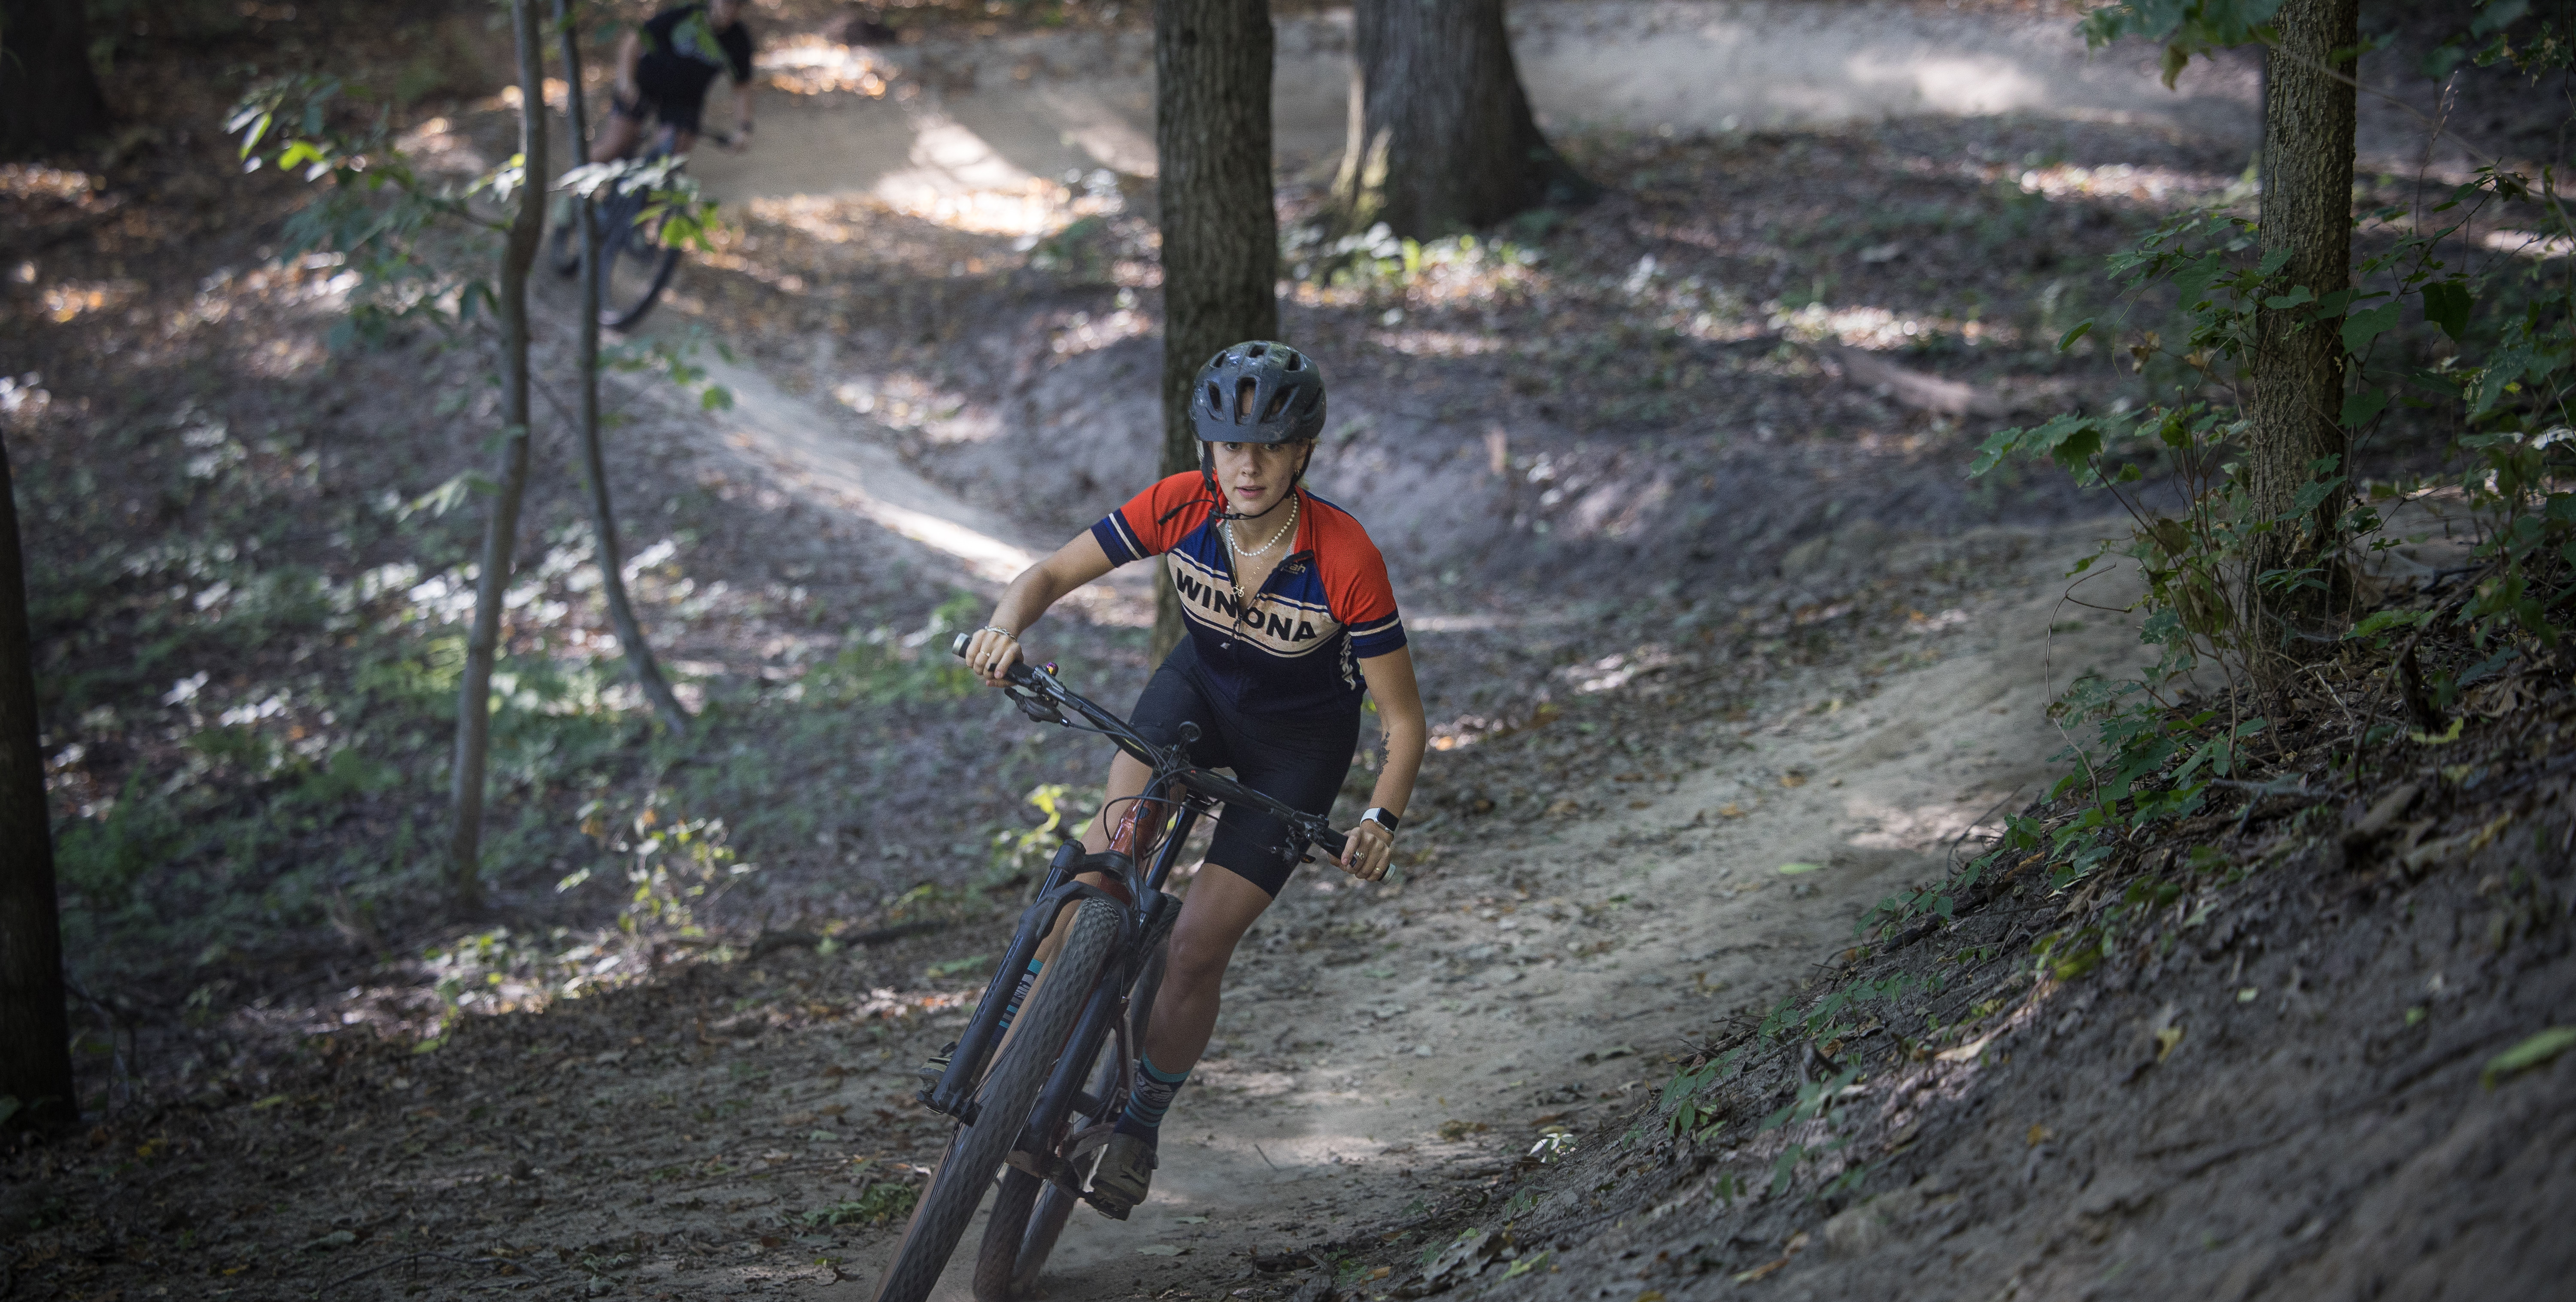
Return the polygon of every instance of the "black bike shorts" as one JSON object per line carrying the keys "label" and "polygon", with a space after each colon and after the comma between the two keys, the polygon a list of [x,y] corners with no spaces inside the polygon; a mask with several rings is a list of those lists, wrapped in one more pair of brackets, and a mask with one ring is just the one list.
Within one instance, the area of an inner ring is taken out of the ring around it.
{"label": "black bike shorts", "polygon": [[[1247,713],[1231,707],[1203,678],[1191,641],[1185,638],[1151,677],[1132,711],[1130,723],[1140,735],[1162,747],[1179,743],[1181,722],[1196,722],[1201,735],[1189,750],[1194,764],[1207,769],[1230,768],[1237,782],[1317,817],[1328,814],[1355,758],[1360,723],[1358,708],[1273,715]],[[1281,857],[1280,849],[1289,829],[1270,813],[1227,807],[1221,812],[1206,861],[1257,885],[1274,899],[1298,865]]]}
{"label": "black bike shorts", "polygon": [[634,100],[612,97],[612,109],[619,116],[642,123],[657,121],[684,133],[695,135],[701,132],[705,91],[703,83],[693,89],[684,85],[658,85],[646,82],[639,75],[639,94]]}

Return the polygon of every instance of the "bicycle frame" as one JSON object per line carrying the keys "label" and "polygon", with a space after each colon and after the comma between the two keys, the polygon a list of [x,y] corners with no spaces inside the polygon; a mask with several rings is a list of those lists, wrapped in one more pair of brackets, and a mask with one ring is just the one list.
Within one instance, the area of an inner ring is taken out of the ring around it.
{"label": "bicycle frame", "polygon": [[[1185,723],[1181,745],[1158,747],[1109,712],[1061,686],[1051,671],[1013,665],[1011,696],[1031,719],[1079,728],[1062,713],[1069,708],[1153,771],[1107,853],[1087,865],[1079,842],[1067,842],[1055,855],[1035,901],[1022,913],[1010,945],[976,1007],[940,1080],[916,1096],[927,1106],[972,1127],[980,1110],[974,1097],[1001,1039],[1004,1003],[1064,909],[1092,897],[1117,905],[1122,924],[1114,965],[1101,974],[1007,1159],[1040,1177],[1066,1184],[1071,1171],[1053,1149],[1053,1131],[1069,1110],[1102,1113],[1115,1099],[1095,1099],[1081,1087],[1105,1037],[1116,1036],[1122,1060],[1134,1060],[1125,1016],[1136,981],[1174,923],[1181,901],[1162,890],[1196,824],[1220,802],[1262,809],[1286,821],[1291,833],[1279,853],[1301,862],[1319,844],[1338,855],[1341,839],[1322,820],[1190,763],[1186,749],[1198,734]],[[1130,833],[1150,820],[1160,831],[1144,869],[1135,864]],[[1116,870],[1116,890],[1078,881],[1076,872],[1099,872],[1105,867]]]}

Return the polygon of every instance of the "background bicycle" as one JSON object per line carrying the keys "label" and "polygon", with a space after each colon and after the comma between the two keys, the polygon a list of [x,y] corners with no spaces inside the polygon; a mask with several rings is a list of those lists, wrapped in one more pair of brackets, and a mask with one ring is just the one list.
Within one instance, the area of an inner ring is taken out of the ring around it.
{"label": "background bicycle", "polygon": [[[922,1102],[959,1123],[875,1292],[877,1302],[920,1302],[935,1284],[998,1169],[1002,1181],[977,1256],[973,1290],[979,1302],[1005,1302],[1029,1296],[1075,1202],[1088,1194],[1089,1176],[1064,1154],[1072,1135],[1115,1118],[1125,1108],[1129,1073],[1159,985],[1165,941],[1181,902],[1161,890],[1194,826],[1218,805],[1269,813],[1292,829],[1277,853],[1301,861],[1315,848],[1338,857],[1344,841],[1324,820],[1190,764],[1186,749],[1196,730],[1184,724],[1182,744],[1166,748],[1150,743],[1116,715],[1063,686],[1050,670],[1014,665],[1009,693],[1029,718],[1104,735],[1152,769],[1153,777],[1120,817],[1107,853],[1087,858],[1076,841],[1062,847],[939,1077],[921,1092]],[[1042,976],[1023,992],[1018,981],[1034,957],[1045,959]],[[1080,874],[1106,874],[1108,888],[1075,880]]]}
{"label": "background bicycle", "polygon": [[[573,207],[586,212],[593,227],[601,266],[599,312],[601,324],[615,330],[629,330],[649,312],[671,281],[686,246],[701,242],[712,203],[699,197],[695,181],[685,175],[686,155],[673,152],[672,133],[665,129],[639,158],[586,165],[568,172],[559,187],[573,192]],[[559,275],[572,277],[581,269],[580,229],[566,211],[551,224],[548,258]],[[730,147],[735,137],[711,134],[705,138]]]}

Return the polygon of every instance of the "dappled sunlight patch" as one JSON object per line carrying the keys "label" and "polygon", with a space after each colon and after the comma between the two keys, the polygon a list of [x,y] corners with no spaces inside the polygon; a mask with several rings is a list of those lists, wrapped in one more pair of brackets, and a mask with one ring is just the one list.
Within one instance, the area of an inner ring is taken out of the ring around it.
{"label": "dappled sunlight patch", "polygon": [[2013,179],[2022,192],[2059,200],[2072,198],[2125,200],[2160,209],[2177,208],[2227,197],[2238,183],[2236,178],[2164,167],[2117,164],[2089,167],[2063,163],[2021,170]]}
{"label": "dappled sunlight patch", "polygon": [[850,94],[869,99],[883,98],[902,73],[896,62],[868,48],[841,44],[814,33],[801,33],[764,46],[756,60],[755,69],[765,87],[798,96]]}
{"label": "dappled sunlight patch", "polygon": [[1565,667],[1557,671],[1556,676],[1566,680],[1578,694],[1589,694],[1616,690],[1625,687],[1641,676],[1659,672],[1677,663],[1677,658],[1665,647],[1649,645],[1628,653],[1614,653],[1596,660]]}
{"label": "dappled sunlight patch", "polygon": [[[1482,240],[1470,233],[1425,242],[1395,236],[1383,222],[1365,231],[1325,242],[1320,225],[1291,230],[1284,254],[1294,297],[1302,306],[1362,306],[1389,289],[1401,294],[1408,305],[1418,308],[1513,301],[1539,284],[1538,251],[1506,241]],[[1378,323],[1391,327],[1403,319],[1400,311]]]}
{"label": "dappled sunlight patch", "polygon": [[101,179],[89,173],[36,164],[10,163],[0,165],[0,198],[17,199],[40,198],[66,202],[77,201],[104,188]]}
{"label": "dappled sunlight patch", "polygon": [[1843,800],[1844,815],[1851,823],[1873,829],[1847,838],[1850,845],[1857,848],[1877,850],[1930,851],[1993,835],[2003,826],[1990,809],[1982,813],[1949,800],[1907,805],[1890,802],[1856,790]]}
{"label": "dappled sunlight patch", "polygon": [[67,281],[47,285],[41,293],[40,300],[44,317],[57,324],[68,323],[83,314],[121,307],[132,300],[142,288],[138,282],[127,280],[85,282]]}
{"label": "dappled sunlight patch", "polygon": [[934,437],[946,437],[946,426],[965,409],[966,399],[952,390],[943,388],[913,371],[896,371],[841,383],[832,390],[836,401],[892,429],[930,431]]}
{"label": "dappled sunlight patch", "polygon": [[2013,344],[2019,342],[2019,331],[1978,320],[1929,315],[1913,315],[1878,306],[1832,307],[1817,301],[1793,309],[1776,302],[1765,305],[1770,327],[1790,338],[1811,344],[1828,342],[1875,351],[1909,349],[1939,336],[1954,337],[1968,346]]}
{"label": "dappled sunlight patch", "polygon": [[2491,250],[2536,260],[2545,260],[2564,257],[2576,252],[2576,238],[2525,230],[2506,229],[2486,232],[2479,237],[2482,245]]}
{"label": "dappled sunlight patch", "polygon": [[1049,350],[1056,355],[1070,357],[1103,349],[1121,341],[1150,333],[1160,324],[1134,308],[1132,294],[1121,294],[1129,305],[1095,318],[1090,312],[1077,311],[1059,318],[1049,326]]}
{"label": "dappled sunlight patch", "polygon": [[479,175],[491,168],[493,162],[456,123],[446,116],[432,116],[396,136],[396,146],[424,171],[451,173],[468,176]]}

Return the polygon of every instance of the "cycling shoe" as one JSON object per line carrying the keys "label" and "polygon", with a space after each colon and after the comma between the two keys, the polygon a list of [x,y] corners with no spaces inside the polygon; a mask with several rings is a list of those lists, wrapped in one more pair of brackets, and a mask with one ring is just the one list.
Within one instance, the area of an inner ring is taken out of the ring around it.
{"label": "cycling shoe", "polygon": [[1096,1125],[1075,1136],[1070,1147],[1070,1157],[1082,1197],[1111,1219],[1126,1220],[1130,1211],[1146,1199],[1158,1161],[1153,1143],[1141,1137],[1117,1131],[1113,1122]]}

